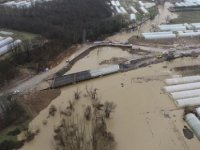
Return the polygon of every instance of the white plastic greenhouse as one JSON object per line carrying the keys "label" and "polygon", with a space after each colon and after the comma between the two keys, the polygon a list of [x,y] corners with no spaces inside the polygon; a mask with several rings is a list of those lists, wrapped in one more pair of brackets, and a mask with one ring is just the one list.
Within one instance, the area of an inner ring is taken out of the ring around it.
{"label": "white plastic greenhouse", "polygon": [[188,30],[184,31],[178,31],[178,36],[181,37],[191,37],[200,36],[200,32],[196,31],[198,32],[190,31],[192,30],[186,31]]}
{"label": "white plastic greenhouse", "polygon": [[0,56],[3,55],[11,50],[11,47],[14,47],[20,44],[21,42],[21,40],[17,40],[12,43],[6,45],[0,48]]}
{"label": "white plastic greenhouse", "polygon": [[183,84],[196,82],[200,82],[200,76],[189,76],[185,77],[181,77],[169,79],[167,79],[166,78],[165,83],[168,85]]}
{"label": "white plastic greenhouse", "polygon": [[111,4],[114,6],[116,6],[116,2],[113,0],[111,2]]}
{"label": "white plastic greenhouse", "polygon": [[200,107],[198,107],[197,109],[196,107],[196,112],[199,118],[200,116]]}
{"label": "white plastic greenhouse", "polygon": [[193,83],[189,83],[185,84],[173,85],[164,87],[164,91],[169,93],[181,91],[192,90],[196,89],[200,89],[200,82],[197,82]]}
{"label": "white plastic greenhouse", "polygon": [[8,44],[12,42],[13,42],[13,38],[9,37],[6,38],[0,41],[0,48],[7,45]]}
{"label": "white plastic greenhouse", "polygon": [[123,14],[127,14],[127,12],[124,7],[120,7],[120,9]]}
{"label": "white plastic greenhouse", "polygon": [[177,99],[181,99],[194,97],[198,97],[199,96],[200,98],[200,89],[194,89],[196,90],[191,90],[185,91],[175,92],[170,94],[171,97],[176,100]]}
{"label": "white plastic greenhouse", "polygon": [[114,73],[119,71],[120,70],[119,65],[113,65],[111,66],[110,66],[98,69],[92,70],[90,70],[90,75],[93,77],[103,76],[104,75]]}
{"label": "white plastic greenhouse", "polygon": [[114,8],[116,9],[117,13],[122,14],[122,11],[117,7]]}
{"label": "white plastic greenhouse", "polygon": [[182,107],[191,106],[200,105],[200,97],[193,97],[191,98],[179,99],[175,101],[178,107]]}
{"label": "white plastic greenhouse", "polygon": [[142,7],[144,7],[144,3],[142,1],[138,1],[139,5]]}
{"label": "white plastic greenhouse", "polygon": [[162,31],[181,31],[186,30],[186,26],[185,26],[182,24],[177,24],[175,25],[159,25],[158,28]]}
{"label": "white plastic greenhouse", "polygon": [[135,15],[138,11],[132,6],[130,6],[130,8]]}
{"label": "white plastic greenhouse", "polygon": [[186,115],[185,118],[186,121],[190,127],[194,132],[198,139],[200,140],[200,121],[194,114],[190,113]]}
{"label": "white plastic greenhouse", "polygon": [[144,38],[145,39],[151,40],[152,39],[165,39],[172,38],[176,38],[176,34],[175,34],[172,32],[152,32],[150,33],[142,33],[142,35]]}
{"label": "white plastic greenhouse", "polygon": [[118,1],[116,1],[116,6],[121,6],[120,2]]}
{"label": "white plastic greenhouse", "polygon": [[141,34],[149,36],[147,35],[153,35],[166,34],[173,34],[173,32],[171,31],[167,31],[163,32],[146,32]]}
{"label": "white plastic greenhouse", "polygon": [[141,6],[140,9],[142,13],[147,14],[149,13],[147,9],[145,7]]}

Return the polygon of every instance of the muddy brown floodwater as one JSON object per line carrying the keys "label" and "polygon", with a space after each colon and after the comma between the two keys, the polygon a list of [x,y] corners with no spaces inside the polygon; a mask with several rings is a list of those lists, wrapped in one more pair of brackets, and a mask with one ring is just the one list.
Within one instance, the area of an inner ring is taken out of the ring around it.
{"label": "muddy brown floodwater", "polygon": [[137,58],[140,56],[130,54],[130,53],[126,51],[121,49],[122,48],[112,47],[99,47],[101,48],[97,48],[92,51],[86,56],[73,65],[73,67],[65,74],[68,74],[81,71],[103,67],[110,65],[112,65],[112,63],[110,64],[103,64],[101,63],[107,60],[107,61],[113,58],[123,58],[128,60],[130,59]]}
{"label": "muddy brown floodwater", "polygon": [[[61,117],[58,113],[53,117],[47,118],[49,107],[53,104],[60,110],[66,108],[69,100],[73,100],[73,94],[77,88],[82,92],[80,101],[76,109],[76,115],[83,116],[80,113],[86,106],[89,100],[88,98],[83,96],[85,92],[85,86],[96,88],[99,88],[98,93],[101,101],[113,101],[117,106],[111,117],[111,119],[107,120],[108,128],[114,135],[117,142],[117,150],[142,150],[146,149],[151,150],[199,150],[200,143],[196,137],[189,140],[185,138],[182,130],[184,125],[188,125],[182,120],[183,114],[183,110],[177,108],[172,100],[167,95],[163,93],[161,89],[164,85],[164,79],[176,73],[169,70],[177,63],[180,63],[182,59],[171,62],[166,62],[135,70],[123,73],[119,73],[70,86],[61,89],[61,95],[54,100],[52,102],[47,108],[40,112],[40,113],[30,124],[30,129],[40,128],[40,132],[33,141],[25,144],[22,150],[49,150],[53,149],[53,130],[59,124]],[[45,127],[42,123],[45,119],[48,123]]]}
{"label": "muddy brown floodwater", "polygon": [[[99,97],[103,103],[105,101],[111,101],[118,105],[112,114],[111,119],[107,120],[108,128],[114,135],[117,143],[117,150],[170,150],[199,150],[200,144],[195,136],[190,140],[186,139],[183,134],[182,127],[186,125],[184,121],[182,120],[183,110],[178,109],[173,102],[167,95],[163,93],[161,89],[164,85],[164,79],[168,76],[176,74],[170,70],[177,62],[181,62],[181,60],[170,62],[166,62],[127,72],[123,73],[119,73],[104,77],[61,88],[61,95],[54,99],[48,107],[41,111],[37,117],[33,119],[29,126],[30,130],[40,129],[40,133],[31,141],[25,144],[21,149],[24,150],[53,150],[54,146],[53,133],[56,126],[58,126],[62,118],[58,112],[54,117],[48,118],[49,107],[53,104],[59,111],[64,109],[68,106],[69,100],[73,100],[73,95],[77,88],[82,91],[81,98],[75,109],[75,115],[83,116],[82,112],[89,100],[88,97],[83,96],[86,91],[85,86],[90,87],[97,88]],[[122,57],[128,59],[138,57],[118,48],[113,48],[105,47],[93,50],[89,55],[77,62],[68,73],[66,74],[100,67],[108,64],[99,65],[102,62],[113,58]],[[145,31],[150,31],[153,22],[155,25],[157,19],[161,24],[168,14],[168,3],[166,3],[164,9],[159,6],[159,11],[163,16],[157,16],[154,21],[148,21],[141,27],[140,31],[147,32]],[[138,34],[137,30],[136,32],[126,33],[125,32],[117,34],[106,39],[126,42],[131,36]],[[47,125],[43,125],[44,120],[47,121]]]}

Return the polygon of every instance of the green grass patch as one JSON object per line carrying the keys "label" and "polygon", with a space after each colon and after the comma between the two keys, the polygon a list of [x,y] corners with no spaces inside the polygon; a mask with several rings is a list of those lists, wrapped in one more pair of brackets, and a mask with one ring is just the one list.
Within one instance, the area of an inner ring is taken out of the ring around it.
{"label": "green grass patch", "polygon": [[144,15],[140,13],[136,13],[137,22],[143,21],[142,20],[144,17]]}
{"label": "green grass patch", "polygon": [[193,23],[200,22],[200,11],[187,11],[185,12],[177,12],[178,16],[179,14],[178,18],[174,19],[171,20],[170,23]]}
{"label": "green grass patch", "polygon": [[11,141],[17,141],[17,135],[13,135],[12,137],[12,135],[8,135],[8,133],[16,129],[18,129],[22,131],[23,130],[28,127],[28,125],[30,121],[31,120],[28,120],[20,124],[8,126],[8,127],[3,129],[3,130],[0,131],[0,143],[6,140]]}
{"label": "green grass patch", "polygon": [[152,21],[158,13],[159,13],[158,8],[159,7],[155,6],[153,7],[152,7],[148,9],[149,13],[149,16]]}

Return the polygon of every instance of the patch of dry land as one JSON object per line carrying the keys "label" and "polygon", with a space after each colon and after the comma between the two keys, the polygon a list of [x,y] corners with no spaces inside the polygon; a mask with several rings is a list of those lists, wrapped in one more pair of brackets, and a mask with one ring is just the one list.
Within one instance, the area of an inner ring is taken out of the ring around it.
{"label": "patch of dry land", "polygon": [[[53,146],[54,141],[53,136],[55,127],[57,126],[63,117],[57,112],[54,117],[48,117],[49,107],[53,104],[59,110],[65,109],[68,105],[69,100],[73,101],[74,92],[78,88],[81,93],[81,97],[75,108],[75,115],[84,116],[80,112],[84,109],[90,100],[83,94],[86,92],[85,87],[91,88],[89,87],[97,88],[99,98],[102,102],[107,101],[113,101],[117,106],[112,114],[110,119],[107,120],[108,130],[113,133],[117,143],[117,150],[142,150],[146,149],[151,150],[199,150],[200,143],[195,136],[190,140],[184,137],[183,131],[184,125],[188,125],[183,120],[183,110],[177,108],[173,102],[161,89],[164,85],[164,79],[176,73],[170,69],[176,66],[180,66],[181,62],[185,62],[187,59],[191,61],[193,60],[189,58],[184,59],[179,59],[172,62],[166,62],[135,70],[123,73],[116,74],[100,78],[70,86],[61,89],[61,95],[54,100],[52,102],[47,108],[40,112],[40,113],[30,124],[30,129],[40,129],[40,133],[31,141],[23,146],[21,150],[49,150],[54,149]],[[46,125],[44,125],[44,120],[46,120]]]}

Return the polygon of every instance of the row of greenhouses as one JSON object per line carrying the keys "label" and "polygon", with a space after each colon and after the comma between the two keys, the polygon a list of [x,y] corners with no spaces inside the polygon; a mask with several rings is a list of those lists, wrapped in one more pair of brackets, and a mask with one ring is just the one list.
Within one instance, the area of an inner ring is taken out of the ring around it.
{"label": "row of greenhouses", "polygon": [[17,0],[15,1],[10,1],[3,4],[5,6],[15,8],[20,8],[18,9],[22,8],[20,9],[25,8],[29,8],[33,5],[35,5],[35,3],[39,3],[51,1],[52,0],[20,0],[22,1]]}
{"label": "row of greenhouses", "polygon": [[168,85],[163,88],[165,92],[169,94],[170,98],[173,99],[173,100],[178,107],[194,106],[199,105],[200,105],[200,76],[188,76],[186,77],[178,77],[164,80],[166,81],[164,82]]}
{"label": "row of greenhouses", "polygon": [[184,77],[178,76],[168,79],[165,80],[165,84],[168,85],[163,88],[163,89],[175,103],[178,107],[186,108],[191,107],[191,110],[193,111],[185,111],[184,119],[192,130],[198,139],[200,140],[200,106],[200,76],[198,75],[194,75],[196,76],[188,76]]}
{"label": "row of greenhouses", "polygon": [[157,32],[150,32],[142,33],[141,36],[145,39],[149,40],[160,39],[169,39],[183,37],[199,37],[200,35],[200,23],[195,23],[187,24],[189,23],[186,23],[182,24],[169,24],[159,25],[158,28],[161,31]]}
{"label": "row of greenhouses", "polygon": [[138,15],[135,15],[139,13],[144,15],[149,14],[148,8],[155,6],[155,3],[145,3],[141,1],[135,2],[133,2],[127,6],[125,6],[124,7],[123,2],[122,2],[118,0],[111,0],[110,3],[111,9],[117,14],[128,15],[130,16],[130,20],[136,20],[136,16]]}
{"label": "row of greenhouses", "polygon": [[195,7],[200,6],[200,0],[184,0],[181,2],[177,2],[175,3],[175,7]]}
{"label": "row of greenhouses", "polygon": [[178,31],[193,30],[200,30],[200,23],[184,23],[182,24],[163,24],[158,26],[159,30],[162,31]]}

